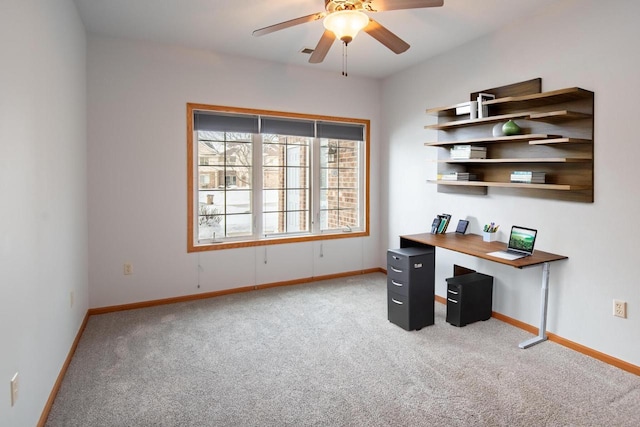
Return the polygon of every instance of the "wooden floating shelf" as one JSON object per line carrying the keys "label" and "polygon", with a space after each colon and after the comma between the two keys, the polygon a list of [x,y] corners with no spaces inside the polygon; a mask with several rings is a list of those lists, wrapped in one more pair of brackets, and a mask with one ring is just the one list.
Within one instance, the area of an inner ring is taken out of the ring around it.
{"label": "wooden floating shelf", "polygon": [[441,116],[456,116],[455,111],[459,108],[470,107],[470,102],[465,102],[445,107],[439,107],[427,109],[426,112],[428,115]]}
{"label": "wooden floating shelf", "polygon": [[584,185],[560,184],[535,184],[503,182],[473,181],[460,181],[434,180],[436,181],[428,181],[440,185],[458,186],[477,187],[494,187],[513,188],[536,189],[549,190],[572,191],[589,190],[591,187]]}
{"label": "wooden floating shelf", "polygon": [[533,112],[523,112],[521,113],[517,113],[505,114],[476,119],[469,119],[452,121],[430,125],[427,125],[423,128],[434,130],[446,130],[460,127],[496,123],[507,120],[516,119],[527,119]]}
{"label": "wooden floating shelf", "polygon": [[592,143],[592,139],[574,138],[558,138],[556,139],[549,139],[543,140],[529,141],[529,145],[540,145],[544,144],[548,145],[557,144],[573,144]]}
{"label": "wooden floating shelf", "polygon": [[445,146],[460,145],[478,143],[516,142],[525,142],[535,140],[555,140],[562,137],[558,135],[538,134],[524,134],[522,135],[505,136],[497,137],[476,138],[461,140],[437,142],[428,142],[423,145],[428,146]]}
{"label": "wooden floating shelf", "polygon": [[469,119],[450,121],[448,122],[425,126],[425,129],[440,130],[448,130],[446,129],[489,123],[496,123],[507,120],[520,119],[538,121],[552,123],[558,123],[572,120],[593,118],[592,114],[585,113],[566,110],[557,110],[559,111],[541,112],[517,113],[497,115],[478,119]]}
{"label": "wooden floating shelf", "polygon": [[492,105],[509,104],[509,107],[515,108],[519,108],[523,107],[528,108],[539,107],[557,103],[569,102],[577,100],[587,99],[593,96],[593,92],[580,88],[575,87],[535,94],[507,97],[485,101],[483,105]]}
{"label": "wooden floating shelf", "polygon": [[528,119],[531,120],[547,122],[562,122],[572,120],[583,119],[587,119],[592,118],[592,114],[577,112],[566,110],[561,110],[557,111],[545,112],[531,114]]}
{"label": "wooden floating shelf", "polygon": [[455,163],[460,164],[468,164],[472,163],[476,164],[491,163],[493,164],[498,163],[579,163],[590,162],[593,160],[589,158],[501,158],[497,159],[439,159],[438,162],[451,164]]}

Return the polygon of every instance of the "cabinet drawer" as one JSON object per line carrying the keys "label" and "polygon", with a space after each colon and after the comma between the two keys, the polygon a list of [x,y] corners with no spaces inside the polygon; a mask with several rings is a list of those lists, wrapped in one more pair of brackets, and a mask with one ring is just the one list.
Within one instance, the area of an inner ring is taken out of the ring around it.
{"label": "cabinet drawer", "polygon": [[388,292],[393,292],[405,296],[409,296],[409,282],[405,279],[394,277],[387,275],[387,286]]}
{"label": "cabinet drawer", "polygon": [[388,320],[406,330],[411,330],[409,304],[409,299],[407,296],[388,291]]}
{"label": "cabinet drawer", "polygon": [[447,300],[452,300],[456,302],[460,301],[462,294],[461,296],[462,291],[460,287],[456,286],[449,285],[447,291]]}
{"label": "cabinet drawer", "polygon": [[405,268],[400,266],[388,263],[387,268],[387,276],[394,279],[405,282],[408,282],[410,277],[409,271]]}

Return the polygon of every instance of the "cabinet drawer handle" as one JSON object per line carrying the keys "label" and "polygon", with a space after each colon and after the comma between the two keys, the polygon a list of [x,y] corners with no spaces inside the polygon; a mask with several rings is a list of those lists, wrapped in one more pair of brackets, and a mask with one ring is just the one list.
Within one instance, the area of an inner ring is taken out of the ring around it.
{"label": "cabinet drawer handle", "polygon": [[396,282],[393,280],[391,280],[392,284],[399,287],[403,287],[403,284],[401,283]]}
{"label": "cabinet drawer handle", "polygon": [[449,301],[453,303],[457,303],[456,304],[459,302],[450,298],[447,298],[447,301]]}
{"label": "cabinet drawer handle", "polygon": [[448,290],[448,293],[455,294],[453,295],[458,295],[458,292],[452,291],[453,290]]}
{"label": "cabinet drawer handle", "polygon": [[400,260],[400,257],[393,255],[391,256],[396,260]]}
{"label": "cabinet drawer handle", "polygon": [[390,269],[397,273],[402,273],[402,270],[394,268],[393,266],[389,267],[392,268]]}
{"label": "cabinet drawer handle", "polygon": [[403,305],[403,302],[397,300],[392,298],[391,300],[393,300],[391,301],[399,305]]}

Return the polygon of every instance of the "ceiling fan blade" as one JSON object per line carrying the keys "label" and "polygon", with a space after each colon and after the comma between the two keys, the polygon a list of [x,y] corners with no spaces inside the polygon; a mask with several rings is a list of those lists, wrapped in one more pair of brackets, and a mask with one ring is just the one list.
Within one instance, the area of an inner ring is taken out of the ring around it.
{"label": "ceiling fan blade", "polygon": [[324,59],[329,50],[333,43],[336,37],[335,37],[334,33],[326,29],[309,59],[309,63],[321,63]]}
{"label": "ceiling fan blade", "polygon": [[366,6],[366,8],[374,12],[391,10],[412,9],[418,8],[437,7],[443,6],[444,2],[443,0],[370,0]]}
{"label": "ceiling fan blade", "polygon": [[389,30],[377,22],[372,19],[371,18],[369,24],[362,30],[377,40],[395,53],[398,54],[402,53],[409,49],[410,45],[401,39]]}
{"label": "ceiling fan blade", "polygon": [[327,15],[326,11],[317,13],[290,20],[286,21],[273,25],[269,26],[253,31],[252,36],[261,36],[267,34],[297,25],[318,20],[323,18]]}

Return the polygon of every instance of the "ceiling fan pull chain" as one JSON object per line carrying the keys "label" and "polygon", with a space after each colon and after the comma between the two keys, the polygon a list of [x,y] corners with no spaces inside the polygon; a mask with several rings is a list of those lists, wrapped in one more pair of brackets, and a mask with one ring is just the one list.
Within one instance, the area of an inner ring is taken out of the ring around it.
{"label": "ceiling fan pull chain", "polygon": [[347,43],[343,43],[343,68],[342,75],[346,77],[348,76],[347,71],[347,47],[348,47]]}

